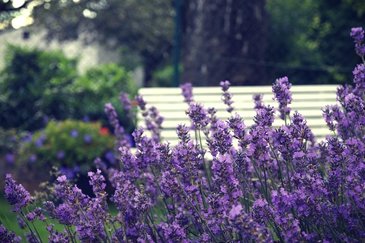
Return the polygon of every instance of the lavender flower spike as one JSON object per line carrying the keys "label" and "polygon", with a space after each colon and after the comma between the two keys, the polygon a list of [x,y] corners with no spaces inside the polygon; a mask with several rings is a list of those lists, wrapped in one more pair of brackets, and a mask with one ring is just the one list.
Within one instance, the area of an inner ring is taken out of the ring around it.
{"label": "lavender flower spike", "polygon": [[226,110],[230,113],[232,112],[234,108],[232,106],[233,103],[232,98],[232,94],[228,91],[230,86],[230,82],[228,80],[222,81],[221,80],[220,85],[221,86],[223,93],[223,97],[222,97],[224,104],[228,105]]}
{"label": "lavender flower spike", "polygon": [[279,106],[280,118],[284,120],[286,116],[290,114],[290,110],[291,110],[288,106],[288,104],[290,104],[292,100],[292,95],[290,90],[291,86],[287,77],[281,77],[283,78],[276,79],[276,80],[272,87],[272,90],[274,94],[274,100],[276,100],[279,102]]}
{"label": "lavender flower spike", "polygon": [[184,102],[188,103],[189,104],[193,101],[192,86],[192,84],[190,83],[186,83],[181,85],[180,84],[181,91],[182,89],[182,94],[184,97]]}
{"label": "lavender flower spike", "polygon": [[6,174],[5,185],[5,196],[7,200],[13,207],[13,211],[18,212],[29,203],[30,203],[32,199],[28,191],[21,185],[16,183],[15,181],[10,174]]}
{"label": "lavender flower spike", "polygon": [[[364,58],[365,54],[365,44],[363,43],[364,39],[364,35],[365,33],[362,27],[354,27],[356,28],[352,28],[351,31],[350,36],[354,39],[355,45],[355,50],[356,52],[360,57]],[[363,60],[364,62],[364,59]]]}

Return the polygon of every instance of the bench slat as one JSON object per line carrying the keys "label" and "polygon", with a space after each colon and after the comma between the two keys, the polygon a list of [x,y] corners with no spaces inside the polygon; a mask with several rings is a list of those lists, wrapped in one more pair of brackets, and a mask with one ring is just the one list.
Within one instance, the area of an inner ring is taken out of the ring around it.
{"label": "bench slat", "polygon": [[[292,93],[300,93],[311,92],[315,91],[316,93],[323,92],[335,93],[337,89],[338,85],[293,85],[291,88]],[[266,94],[264,93],[272,94],[272,86],[247,86],[243,87],[233,86],[229,88],[232,94],[239,93],[245,93],[251,95],[257,93],[261,93]],[[181,95],[181,88],[143,88],[139,90],[139,94],[144,96],[156,94],[165,95]],[[220,93],[222,92],[220,87],[193,87],[193,94],[195,95]]]}
{"label": "bench slat", "polygon": [[[292,112],[297,111],[305,117],[308,125],[319,140],[323,139],[327,135],[332,133],[327,127],[322,116],[322,109],[327,105],[333,105],[337,103],[336,98],[337,85],[293,85],[291,89],[293,100],[291,106]],[[190,123],[185,112],[189,106],[183,100],[180,88],[141,88],[138,93],[142,95],[149,106],[156,106],[160,113],[165,119],[163,125],[162,136],[173,144],[176,144],[178,139],[175,131],[178,124],[185,124],[189,127]],[[254,103],[252,99],[253,94],[259,93],[263,94],[263,104],[278,107],[277,102],[273,100],[272,86],[250,86],[248,87],[231,87],[230,91],[233,95],[233,106],[235,109],[233,114],[236,112],[242,116],[247,127],[254,125],[253,117],[257,114],[254,110]],[[194,100],[198,103],[202,103],[205,108],[213,107],[217,109],[217,116],[221,119],[225,120],[232,115],[226,111],[226,106],[222,101],[222,91],[220,87],[197,87],[193,89]],[[137,117],[138,121],[138,126],[144,126],[143,116],[139,113]],[[274,123],[275,128],[284,125],[283,121],[277,118]]]}

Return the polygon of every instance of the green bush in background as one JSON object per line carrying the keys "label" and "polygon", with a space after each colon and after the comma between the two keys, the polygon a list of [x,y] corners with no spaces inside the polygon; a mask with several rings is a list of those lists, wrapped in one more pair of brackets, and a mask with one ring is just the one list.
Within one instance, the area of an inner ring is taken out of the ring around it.
{"label": "green bush in background", "polygon": [[0,75],[0,101],[1,127],[8,129],[14,128],[33,131],[44,126],[46,119],[64,119],[72,116],[76,113],[74,104],[75,100],[69,94],[69,87],[77,76],[76,64],[77,60],[66,58],[61,52],[46,52],[34,49],[29,49],[13,46],[9,46],[5,58],[5,66]]}
{"label": "green bush in background", "polygon": [[34,179],[41,180],[46,180],[50,169],[54,166],[59,168],[71,178],[78,173],[85,174],[93,165],[95,158],[100,157],[104,158],[112,164],[114,159],[112,151],[114,147],[114,137],[109,134],[108,130],[102,127],[100,123],[87,123],[80,121],[68,120],[61,122],[50,121],[45,129],[35,132],[30,140],[21,145],[16,163],[17,173],[24,175],[31,174],[30,180]]}
{"label": "green bush in background", "polygon": [[[58,120],[62,120],[70,118],[75,119],[82,119],[87,116],[92,120],[101,120],[105,118],[104,111],[104,104],[110,102],[119,107],[119,102],[118,98],[121,91],[128,93],[132,96],[136,93],[137,89],[135,84],[131,77],[130,73],[123,68],[115,64],[107,64],[92,68],[83,75],[77,74],[77,60],[68,58],[60,52],[50,51],[44,51],[13,46],[9,46],[6,55],[5,66],[0,75],[0,111],[1,117],[0,127],[7,129],[16,128],[14,129],[33,131],[44,127],[47,121],[53,119]],[[131,122],[121,114],[118,114],[123,118],[122,123],[127,127],[132,127]]]}
{"label": "green bush in background", "polygon": [[[126,69],[115,64],[105,64],[90,69],[83,75],[76,79],[71,88],[73,93],[77,98],[77,102],[79,114],[77,118],[81,119],[86,115],[92,120],[98,120],[105,119],[104,108],[104,104],[111,102],[116,107],[120,107],[119,95],[121,91],[129,94],[133,97],[137,92],[137,87],[130,74]],[[122,119],[122,123],[129,131],[133,125],[128,121],[127,117],[120,113],[119,115]]]}

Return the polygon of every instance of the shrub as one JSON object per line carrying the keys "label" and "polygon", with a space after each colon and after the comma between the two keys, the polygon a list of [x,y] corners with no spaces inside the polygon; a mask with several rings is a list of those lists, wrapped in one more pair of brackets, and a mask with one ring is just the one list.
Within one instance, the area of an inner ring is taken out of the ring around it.
{"label": "shrub", "polygon": [[72,97],[70,97],[68,87],[77,76],[76,67],[76,60],[66,58],[61,52],[46,52],[35,49],[28,49],[9,45],[6,55],[5,67],[1,74],[0,81],[0,99],[1,127],[6,129],[15,128],[32,131],[44,127],[46,120],[53,118],[56,119],[63,119],[73,116],[75,112]]}
{"label": "shrub", "polygon": [[[24,143],[20,149],[17,164],[18,170],[22,173],[26,170],[32,170],[44,178],[48,175],[48,171],[54,166],[60,168],[63,173],[67,173],[68,177],[71,178],[77,173],[85,173],[90,170],[93,162],[97,157],[101,157],[105,155],[110,156],[113,150],[114,144],[114,140],[106,128],[102,128],[99,123],[86,123],[79,121],[67,120],[62,122],[58,122],[52,121],[48,123],[45,129],[35,132],[32,137],[31,141]],[[113,157],[108,158],[113,162]]]}
{"label": "shrub", "polygon": [[[115,64],[106,64],[91,69],[86,72],[86,74],[78,78],[72,86],[72,90],[77,97],[78,102],[79,118],[86,115],[93,120],[105,118],[103,111],[104,103],[111,102],[115,105],[119,104],[118,98],[120,90],[131,95],[135,95],[137,90],[136,85],[132,79],[130,73],[123,68]],[[123,123],[126,127],[132,125],[122,113],[118,113],[122,117]]]}
{"label": "shrub", "polygon": [[[59,232],[49,225],[49,240],[76,241],[88,242],[99,241],[114,242],[118,241],[147,242],[342,242],[362,242],[365,237],[365,128],[365,64],[361,63],[353,70],[355,87],[339,87],[337,96],[341,106],[324,107],[324,117],[334,135],[328,136],[324,142],[317,144],[302,114],[290,110],[291,95],[288,77],[277,79],[273,85],[274,98],[279,104],[278,115],[288,123],[278,128],[272,127],[276,110],[257,99],[255,125],[246,127],[241,117],[234,113],[233,99],[229,92],[229,81],[222,81],[223,100],[232,116],[226,121],[216,118],[214,109],[207,110],[200,104],[195,103],[189,85],[183,85],[183,94],[189,107],[186,113],[193,126],[178,125],[177,130],[180,142],[174,147],[159,141],[159,131],[162,120],[155,108],[147,106],[142,97],[135,98],[146,119],[152,137],[145,136],[143,129],[138,129],[133,133],[136,144],[136,152],[132,153],[111,105],[106,105],[106,111],[119,139],[121,163],[117,167],[108,169],[99,159],[95,164],[101,169],[88,173],[94,196],[87,196],[69,182],[64,175],[59,176],[54,186],[52,196],[44,202],[44,211],[65,226],[65,231]],[[6,179],[5,195],[14,211],[24,215],[24,210],[31,202],[30,194],[9,175]],[[357,52],[363,59],[365,55],[364,34],[363,28],[354,28],[351,33],[355,40]],[[118,210],[117,216],[109,214],[104,174],[108,177],[115,190],[110,198]],[[46,217],[39,208],[26,214],[25,220],[32,221]],[[207,149],[204,149],[202,142],[189,136],[192,130],[206,139]],[[3,227],[0,232],[4,238],[16,239],[14,235]],[[38,238],[31,229],[28,233],[28,240]],[[206,152],[211,154],[211,160],[206,156]]]}
{"label": "shrub", "polygon": [[[1,117],[1,122],[0,126],[6,129],[12,128],[33,131],[44,127],[48,120],[81,119],[88,117],[93,120],[98,120],[105,119],[103,112],[103,105],[107,102],[112,102],[115,106],[119,103],[118,99],[120,90],[134,96],[136,92],[137,88],[130,75],[124,68],[113,64],[102,65],[98,67],[92,68],[83,75],[79,76],[76,68],[77,60],[66,58],[61,52],[45,51],[9,46],[6,56],[6,62],[5,67],[0,76],[0,114],[7,114]],[[122,114],[124,113],[118,113],[122,118],[123,124],[131,130],[133,126],[131,121]]]}

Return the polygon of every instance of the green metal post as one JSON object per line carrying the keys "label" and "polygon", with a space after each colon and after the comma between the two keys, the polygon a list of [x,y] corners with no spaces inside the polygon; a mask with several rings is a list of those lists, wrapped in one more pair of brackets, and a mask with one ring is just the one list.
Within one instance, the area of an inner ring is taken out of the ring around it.
{"label": "green metal post", "polygon": [[182,11],[182,0],[176,0],[174,1],[175,5],[175,31],[174,38],[173,59],[173,65],[174,69],[173,84],[174,87],[178,87],[180,83],[180,76],[179,65],[180,61],[181,41],[181,35],[182,29],[181,25]]}

